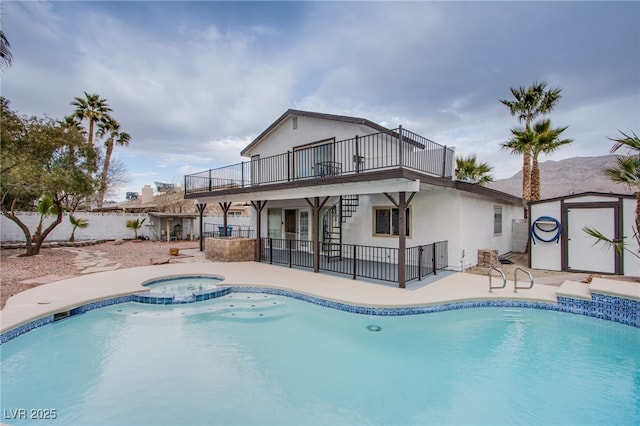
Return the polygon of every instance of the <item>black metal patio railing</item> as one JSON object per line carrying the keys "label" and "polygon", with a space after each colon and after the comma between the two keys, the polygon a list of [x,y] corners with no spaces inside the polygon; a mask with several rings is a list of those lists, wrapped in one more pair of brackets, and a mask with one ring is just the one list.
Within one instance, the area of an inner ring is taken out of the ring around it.
{"label": "black metal patio railing", "polygon": [[288,182],[332,176],[350,175],[374,171],[404,168],[434,176],[450,178],[453,172],[454,154],[453,150],[400,127],[395,130],[342,140],[316,144],[272,156],[255,159],[228,166],[208,170],[185,176],[185,195],[229,189],[251,187],[268,184]]}
{"label": "black metal patio railing", "polygon": [[208,238],[234,237],[245,238],[255,238],[255,231],[248,226],[244,225],[236,226],[232,225],[228,225],[226,229],[224,228],[223,224],[204,223],[203,237]]}
{"label": "black metal patio railing", "polygon": [[[355,279],[359,277],[392,282],[398,282],[398,249],[394,248],[331,243],[330,245],[320,243],[321,251],[319,270],[347,275]],[[293,267],[313,268],[313,261],[312,242],[304,240],[291,240],[267,238],[261,238],[261,261]],[[406,249],[405,273],[407,282],[415,280],[420,280],[427,275],[435,275],[438,271],[448,268],[448,241],[442,241],[434,243]]]}

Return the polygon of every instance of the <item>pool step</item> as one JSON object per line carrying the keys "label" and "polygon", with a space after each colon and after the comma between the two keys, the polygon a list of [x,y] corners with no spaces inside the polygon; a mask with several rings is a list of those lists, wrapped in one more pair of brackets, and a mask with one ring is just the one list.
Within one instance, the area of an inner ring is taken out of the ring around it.
{"label": "pool step", "polygon": [[504,309],[502,310],[503,314],[502,315],[505,320],[512,322],[524,322],[523,314],[521,309],[514,308],[510,308],[508,309]]}
{"label": "pool step", "polygon": [[209,308],[208,311],[223,319],[239,320],[272,319],[282,318],[290,314],[286,304],[279,300],[263,295],[253,296],[245,296],[225,297],[224,302],[214,307]]}

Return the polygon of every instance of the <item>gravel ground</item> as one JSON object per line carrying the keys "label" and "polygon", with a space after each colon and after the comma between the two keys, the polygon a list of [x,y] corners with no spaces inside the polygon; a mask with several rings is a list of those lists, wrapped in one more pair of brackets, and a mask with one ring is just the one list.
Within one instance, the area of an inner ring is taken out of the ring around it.
{"label": "gravel ground", "polygon": [[[199,252],[199,242],[190,241],[166,242],[144,241],[137,242],[127,241],[121,244],[117,244],[112,241],[99,244],[74,248],[66,247],[41,249],[40,254],[35,256],[23,257],[24,249],[1,249],[0,254],[0,309],[4,307],[8,298],[17,293],[45,283],[72,276],[80,275],[87,268],[77,264],[81,258],[84,262],[99,261],[114,266],[120,263],[120,268],[126,268],[150,265],[152,259],[170,259],[170,261],[187,261]],[[179,256],[169,256],[169,247],[178,247],[181,252]],[[53,274],[58,277],[46,277]]]}

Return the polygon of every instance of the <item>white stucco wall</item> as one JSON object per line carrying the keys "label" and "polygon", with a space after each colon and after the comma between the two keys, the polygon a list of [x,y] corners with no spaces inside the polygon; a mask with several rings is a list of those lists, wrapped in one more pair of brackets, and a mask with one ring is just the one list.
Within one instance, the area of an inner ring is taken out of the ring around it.
{"label": "white stucco wall", "polygon": [[301,116],[297,116],[297,129],[293,129],[293,117],[289,117],[280,124],[275,130],[250,151],[249,155],[259,155],[263,158],[270,156],[284,153],[298,146],[330,138],[334,138],[338,141],[363,135],[376,133],[379,131],[368,127],[352,123]]}
{"label": "white stucco wall", "polygon": [[[477,249],[496,249],[502,255],[512,250],[512,220],[523,219],[523,207],[495,202],[483,197],[451,189],[437,188],[418,192],[411,202],[410,230],[411,234],[406,243],[407,247],[412,247],[447,240],[449,250],[448,255],[450,268],[458,270],[461,268],[461,252],[465,250],[464,268],[477,264]],[[359,205],[355,214],[343,224],[343,243],[398,248],[398,236],[373,236],[374,222],[373,214],[375,207],[393,207],[391,201],[382,194],[360,196]],[[269,201],[262,213],[262,236],[267,237],[267,210],[275,208],[291,208],[311,210],[305,200],[293,200],[289,201]],[[503,232],[499,235],[493,235],[494,213],[494,205],[503,206]],[[324,207],[331,207],[338,198],[331,198]],[[255,218],[251,225],[255,227]],[[391,194],[397,199],[398,194]]]}
{"label": "white stucco wall", "polygon": [[[154,235],[149,228],[150,219],[147,214],[123,213],[103,213],[75,212],[74,217],[89,220],[89,226],[84,229],[76,228],[75,237],[76,241],[86,240],[117,239],[131,239],[134,235],[133,231],[126,227],[127,220],[139,218],[147,220],[138,231],[138,235],[154,239]],[[1,241],[24,241],[25,237],[21,229],[12,221],[0,214],[0,221]],[[47,241],[67,241],[71,235],[72,227],[69,221],[68,214],[65,214],[60,224],[47,236]],[[24,212],[18,214],[21,220],[28,226],[33,234],[41,217],[35,213]],[[234,226],[250,226],[251,220],[250,216],[228,217],[228,224]],[[204,217],[204,223],[223,224],[223,216],[212,215]],[[195,218],[193,234],[195,238],[199,237],[199,218]],[[183,236],[188,237],[190,232],[189,220],[184,220]],[[49,217],[43,223],[43,229],[53,222],[55,218]]]}
{"label": "white stucco wall", "polygon": [[[79,219],[87,219],[89,223],[88,227],[83,229],[77,228],[75,234],[76,241],[84,240],[133,238],[134,234],[132,230],[126,227],[126,221],[138,218],[143,219],[148,215],[129,213],[125,214],[76,212],[73,216]],[[25,241],[24,233],[14,222],[2,215],[0,220],[2,241]],[[69,221],[69,215],[65,213],[60,224],[48,235],[47,241],[67,241],[72,233],[72,227]],[[38,214],[26,212],[18,214],[21,221],[27,225],[33,234],[40,219]],[[47,217],[43,223],[43,230],[54,221],[56,217]],[[138,231],[138,236],[149,236],[144,225]]]}

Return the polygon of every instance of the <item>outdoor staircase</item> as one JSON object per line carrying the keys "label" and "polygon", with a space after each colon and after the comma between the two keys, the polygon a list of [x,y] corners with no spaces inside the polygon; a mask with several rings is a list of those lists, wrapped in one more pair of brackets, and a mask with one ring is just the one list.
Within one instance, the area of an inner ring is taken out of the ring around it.
{"label": "outdoor staircase", "polygon": [[338,201],[327,211],[323,217],[322,226],[323,234],[322,251],[327,259],[341,259],[342,255],[342,226],[356,211],[359,204],[359,195],[346,195],[340,197]]}

